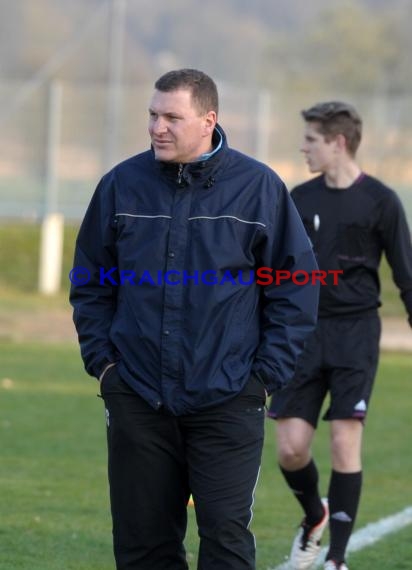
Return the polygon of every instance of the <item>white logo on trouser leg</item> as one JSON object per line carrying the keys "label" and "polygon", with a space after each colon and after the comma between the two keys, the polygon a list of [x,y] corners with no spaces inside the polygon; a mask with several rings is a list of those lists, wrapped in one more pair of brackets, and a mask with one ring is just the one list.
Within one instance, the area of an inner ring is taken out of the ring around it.
{"label": "white logo on trouser leg", "polygon": [[354,410],[363,412],[366,411],[367,408],[365,400],[361,400],[354,406]]}
{"label": "white logo on trouser leg", "polygon": [[106,407],[105,410],[105,415],[107,427],[111,426],[110,425],[109,411]]}
{"label": "white logo on trouser leg", "polygon": [[344,511],[341,511],[331,514],[331,518],[342,522],[352,522],[352,518],[345,512]]}

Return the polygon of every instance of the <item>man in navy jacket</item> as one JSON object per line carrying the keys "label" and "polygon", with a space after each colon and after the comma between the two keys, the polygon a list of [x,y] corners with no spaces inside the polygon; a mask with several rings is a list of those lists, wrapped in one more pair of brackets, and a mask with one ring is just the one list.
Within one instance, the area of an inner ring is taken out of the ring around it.
{"label": "man in navy jacket", "polygon": [[[223,129],[217,124],[218,94],[213,80],[200,71],[185,69],[167,73],[156,82],[149,109],[151,149],[119,164],[101,179],[84,218],[77,240],[71,297],[82,356],[88,373],[98,378],[106,409],[110,489],[115,555],[118,570],[182,570],[188,568],[183,544],[186,528],[186,506],[190,492],[194,499],[200,538],[199,569],[249,570],[255,568],[255,544],[249,526],[262,449],[265,399],[268,394],[286,384],[294,373],[295,361],[316,321],[319,284],[312,275],[317,269],[310,242],[284,184],[270,168],[228,147]],[[81,272],[82,285],[75,281]]]}

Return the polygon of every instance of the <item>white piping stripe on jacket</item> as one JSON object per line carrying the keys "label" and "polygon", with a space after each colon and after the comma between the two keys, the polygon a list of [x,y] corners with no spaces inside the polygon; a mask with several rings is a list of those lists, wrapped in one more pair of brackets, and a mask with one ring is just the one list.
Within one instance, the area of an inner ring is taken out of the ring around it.
{"label": "white piping stripe on jacket", "polygon": [[164,215],[142,215],[126,213],[117,213],[114,215],[119,216],[125,216],[139,218],[163,218],[172,219],[172,216]]}
{"label": "white piping stripe on jacket", "polygon": [[240,222],[248,224],[254,224],[259,225],[263,227],[267,226],[261,222],[255,221],[250,221],[241,219],[235,216],[227,215],[222,215],[220,216],[211,217],[207,216],[199,216],[187,218],[190,220],[204,219],[209,220],[214,220],[227,218],[234,219]]}
{"label": "white piping stripe on jacket", "polygon": [[[223,215],[214,217],[208,216],[201,216],[191,217],[187,219],[190,221],[201,219],[210,220],[226,219],[224,218],[234,219],[242,223],[259,225],[263,227],[267,226],[263,223],[258,221],[254,221],[244,220],[232,215]],[[151,219],[156,218],[163,218],[172,219],[172,216],[164,215],[144,215],[125,213],[116,213],[115,216],[125,216],[139,218],[147,218]]]}

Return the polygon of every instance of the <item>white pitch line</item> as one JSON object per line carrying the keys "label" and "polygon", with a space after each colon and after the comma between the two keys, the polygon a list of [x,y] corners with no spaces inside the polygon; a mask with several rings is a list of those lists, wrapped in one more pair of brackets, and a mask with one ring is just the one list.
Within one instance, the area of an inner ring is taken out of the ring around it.
{"label": "white pitch line", "polygon": [[[347,549],[348,553],[358,551],[377,542],[387,535],[402,529],[412,523],[412,505],[395,514],[381,519],[374,523],[369,524],[355,532],[351,537]],[[323,548],[318,557],[316,563],[315,568],[319,568],[324,561],[327,549]],[[287,562],[273,568],[268,568],[268,570],[290,570],[289,562]]]}

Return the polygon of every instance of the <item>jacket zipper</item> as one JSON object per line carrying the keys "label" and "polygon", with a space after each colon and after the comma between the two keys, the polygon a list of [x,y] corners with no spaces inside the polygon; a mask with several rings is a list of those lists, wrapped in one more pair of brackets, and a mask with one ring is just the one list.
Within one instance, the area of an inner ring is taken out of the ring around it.
{"label": "jacket zipper", "polygon": [[183,164],[181,163],[179,163],[179,165],[177,179],[178,184],[180,185],[182,181],[183,169]]}

